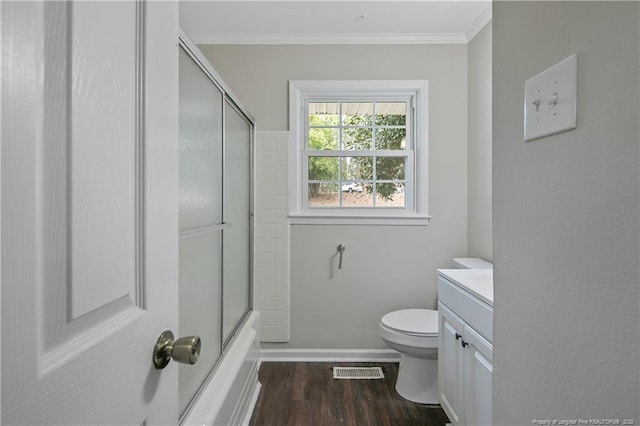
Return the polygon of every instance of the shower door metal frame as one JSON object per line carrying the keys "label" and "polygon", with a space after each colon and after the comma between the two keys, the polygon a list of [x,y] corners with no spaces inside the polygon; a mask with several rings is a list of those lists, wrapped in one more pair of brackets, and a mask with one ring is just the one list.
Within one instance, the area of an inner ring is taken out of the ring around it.
{"label": "shower door metal frame", "polygon": [[[189,404],[180,415],[180,425],[184,422],[192,408],[201,395],[202,391],[211,380],[225,355],[226,351],[233,341],[241,327],[246,321],[250,312],[254,310],[254,226],[254,207],[255,175],[254,171],[255,161],[255,153],[256,127],[254,118],[239,101],[195,44],[180,27],[177,46],[183,50],[222,93],[222,184],[222,209],[224,213],[225,203],[226,147],[226,113],[227,103],[238,112],[245,121],[250,125],[249,157],[249,180],[250,186],[249,199],[249,292],[248,309],[237,323],[227,339],[224,338],[223,326],[224,310],[224,281],[222,281],[220,326],[221,338],[221,354]],[[222,222],[221,226],[223,243],[225,236],[224,230],[229,228],[230,224]],[[221,267],[221,277],[224,277],[224,261]],[[222,254],[224,259],[224,248]]]}

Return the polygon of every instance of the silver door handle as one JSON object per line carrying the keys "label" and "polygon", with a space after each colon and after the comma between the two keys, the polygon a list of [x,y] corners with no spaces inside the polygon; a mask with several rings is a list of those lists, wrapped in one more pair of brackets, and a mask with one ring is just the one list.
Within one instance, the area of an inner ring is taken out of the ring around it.
{"label": "silver door handle", "polygon": [[186,364],[194,364],[197,362],[201,348],[201,340],[199,336],[190,336],[179,338],[174,341],[174,336],[171,331],[166,330],[161,333],[153,350],[153,364],[156,369],[161,369],[165,368],[172,358],[175,362]]}

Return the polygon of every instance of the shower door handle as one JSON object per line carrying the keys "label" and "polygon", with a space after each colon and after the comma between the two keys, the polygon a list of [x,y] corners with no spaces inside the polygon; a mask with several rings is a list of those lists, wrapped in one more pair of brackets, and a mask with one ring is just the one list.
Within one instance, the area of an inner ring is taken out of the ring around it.
{"label": "shower door handle", "polygon": [[179,338],[174,341],[174,336],[171,331],[165,330],[160,335],[154,347],[153,354],[153,364],[156,369],[161,369],[165,368],[172,358],[175,362],[191,365],[197,363],[201,348],[201,340],[199,336],[190,336]]}

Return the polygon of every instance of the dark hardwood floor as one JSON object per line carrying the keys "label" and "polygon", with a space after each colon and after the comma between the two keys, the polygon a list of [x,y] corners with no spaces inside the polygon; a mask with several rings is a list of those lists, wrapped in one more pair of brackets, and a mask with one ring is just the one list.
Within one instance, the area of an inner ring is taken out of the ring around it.
{"label": "dark hardwood floor", "polygon": [[[303,363],[263,362],[259,371],[259,381],[263,385],[249,426],[317,426],[321,425],[382,426],[426,426],[433,425],[444,426],[448,421],[447,416],[439,405],[423,405],[410,402],[400,397],[394,389],[398,366],[394,363]],[[381,380],[357,380],[333,379],[333,366],[381,366],[386,377]]]}

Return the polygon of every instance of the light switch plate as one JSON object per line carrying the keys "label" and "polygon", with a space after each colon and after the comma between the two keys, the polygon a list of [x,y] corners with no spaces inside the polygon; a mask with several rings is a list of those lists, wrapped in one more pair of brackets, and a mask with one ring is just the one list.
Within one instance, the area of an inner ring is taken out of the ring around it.
{"label": "light switch plate", "polygon": [[526,81],[525,88],[524,121],[524,140],[528,141],[559,133],[576,128],[577,80],[577,53],[573,55]]}

